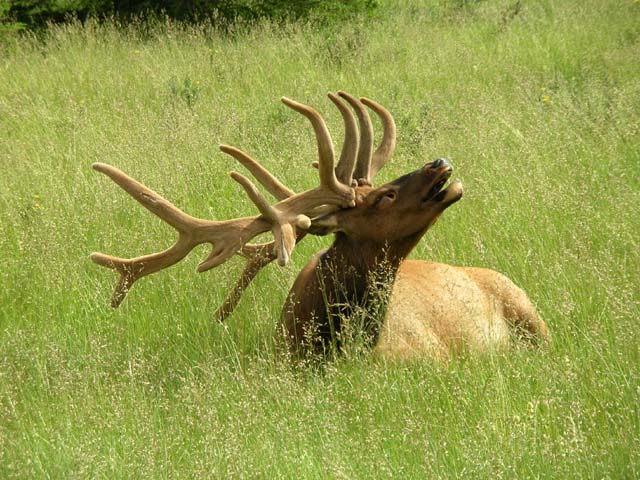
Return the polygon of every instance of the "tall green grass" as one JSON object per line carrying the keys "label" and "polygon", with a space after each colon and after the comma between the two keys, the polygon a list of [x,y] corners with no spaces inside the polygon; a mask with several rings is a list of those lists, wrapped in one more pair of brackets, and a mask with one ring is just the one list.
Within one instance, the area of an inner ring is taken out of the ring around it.
{"label": "tall green grass", "polygon": [[[405,1],[387,4],[377,18],[328,28],[263,24],[250,31],[220,35],[210,28],[165,24],[129,26],[90,23],[52,27],[41,37],[3,45],[0,62],[0,478],[236,478],[637,478],[640,474],[640,248],[640,4],[633,0]],[[138,282],[118,311],[107,307],[114,275],[87,260],[91,250],[126,256],[156,251],[169,245],[175,234],[89,166],[96,160],[116,165],[197,217],[222,219],[256,212],[226,173],[238,167],[216,149],[219,143],[234,144],[253,154],[293,189],[307,188],[317,181],[309,165],[315,154],[311,130],[305,120],[278,103],[282,94],[319,107],[339,143],[342,123],[324,93],[339,89],[376,99],[394,113],[399,129],[397,154],[378,176],[384,182],[442,155],[450,158],[465,187],[465,198],[447,211],[414,252],[413,257],[498,269],[527,290],[553,333],[553,344],[544,352],[522,349],[440,365],[429,361],[387,365],[365,356],[347,356],[318,371],[292,368],[273,338],[283,300],[294,277],[311,254],[331,239],[308,239],[295,250],[292,268],[269,267],[256,281],[227,325],[214,324],[212,314],[243,266],[238,258],[203,276],[193,272],[208,251],[202,246],[178,266]]]}

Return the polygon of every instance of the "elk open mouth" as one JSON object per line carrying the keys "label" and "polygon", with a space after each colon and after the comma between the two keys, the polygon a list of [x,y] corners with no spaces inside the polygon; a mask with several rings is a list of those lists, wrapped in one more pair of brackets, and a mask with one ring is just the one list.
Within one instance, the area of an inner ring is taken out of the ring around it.
{"label": "elk open mouth", "polygon": [[447,188],[444,188],[446,184],[452,173],[452,169],[449,169],[442,174],[440,178],[436,181],[423,198],[421,203],[425,203],[429,201],[433,201],[438,202],[444,199],[447,192]]}

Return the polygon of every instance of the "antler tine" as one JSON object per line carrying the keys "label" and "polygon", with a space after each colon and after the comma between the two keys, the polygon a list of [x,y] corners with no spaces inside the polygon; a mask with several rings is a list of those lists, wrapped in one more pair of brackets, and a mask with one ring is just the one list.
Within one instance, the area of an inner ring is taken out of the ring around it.
{"label": "antler tine", "polygon": [[380,144],[372,156],[370,172],[372,180],[379,170],[383,167],[393,154],[396,144],[396,127],[395,122],[390,112],[375,101],[363,97],[360,100],[363,104],[372,109],[381,120],[383,127],[383,136]]}
{"label": "antler tine", "polygon": [[339,110],[343,118],[345,129],[345,136],[340,158],[336,170],[336,176],[344,185],[352,185],[352,179],[359,147],[358,129],[355,118],[352,112],[342,100],[336,94],[330,93],[327,95]]}
{"label": "antler tine", "polygon": [[226,145],[219,145],[221,151],[233,157],[241,163],[276,199],[283,200],[295,194],[284,185],[273,175],[247,154],[238,148]]}
{"label": "antler tine", "polygon": [[233,171],[231,174],[232,178],[242,185],[249,197],[258,208],[264,218],[268,220],[272,226],[271,229],[274,235],[275,243],[279,265],[284,266],[289,262],[291,253],[296,243],[296,227],[305,230],[309,228],[311,221],[308,216],[299,213],[289,212],[287,208],[281,210],[276,207],[270,205],[249,179]]}
{"label": "antler tine", "polygon": [[[244,269],[233,288],[228,294],[224,302],[214,314],[214,319],[220,322],[224,322],[233,312],[238,304],[245,290],[261,270],[263,268],[277,258],[276,244],[273,240],[272,242],[259,244],[248,244],[243,247],[241,253],[247,259]],[[308,232],[302,230],[297,233],[296,243],[299,243]]]}
{"label": "antler tine", "polygon": [[337,93],[348,102],[355,111],[360,125],[360,140],[355,170],[353,175],[360,185],[371,185],[371,179],[370,170],[373,147],[373,128],[371,120],[367,110],[361,102],[346,92],[341,91]]}
{"label": "antler tine", "polygon": [[273,207],[268,202],[251,181],[244,176],[236,172],[231,172],[230,175],[234,180],[241,184],[252,201],[257,207],[260,212],[267,220],[274,221],[278,219],[278,214]]}
{"label": "antler tine", "polygon": [[190,216],[180,210],[162,197],[139,182],[125,174],[120,170],[115,167],[102,163],[97,162],[91,165],[93,169],[106,175],[110,178],[137,201],[154,214],[168,223],[180,232],[185,232],[197,224],[198,219]]}
{"label": "antler tine", "polygon": [[[319,156],[319,165],[318,165],[321,187],[337,196],[339,200],[339,206],[344,207],[350,207],[355,206],[354,193],[350,185],[346,185],[339,182],[334,171],[334,152],[332,140],[330,134],[322,117],[316,110],[311,107],[282,96],[283,103],[294,110],[308,118],[312,125],[316,136]],[[336,202],[333,198],[331,203]]]}
{"label": "antler tine", "polygon": [[120,305],[135,282],[144,276],[151,274],[176,263],[183,259],[194,247],[188,239],[180,237],[176,243],[170,248],[162,252],[147,255],[129,259],[125,259],[96,252],[91,253],[90,258],[96,264],[118,271],[120,275],[119,279],[114,289],[111,300],[111,307],[116,308]]}
{"label": "antler tine", "polygon": [[334,152],[333,145],[330,134],[322,117],[316,110],[309,106],[290,99],[286,97],[281,97],[282,102],[290,108],[307,117],[311,123],[316,135],[318,150],[319,154],[320,170],[327,170],[326,165],[330,165],[332,171],[334,160]]}
{"label": "antler tine", "polygon": [[248,245],[243,248],[243,254],[247,255],[247,259],[244,269],[233,288],[230,291],[222,305],[218,308],[214,314],[214,319],[220,322],[225,321],[233,312],[238,304],[245,290],[260,271],[263,268],[274,260],[277,256],[275,246],[275,242],[269,242],[268,244]]}

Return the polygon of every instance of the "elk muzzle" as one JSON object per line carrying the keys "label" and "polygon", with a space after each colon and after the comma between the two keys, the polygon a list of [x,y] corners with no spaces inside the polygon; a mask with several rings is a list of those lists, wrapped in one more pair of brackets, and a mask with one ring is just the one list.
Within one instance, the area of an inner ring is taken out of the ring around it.
{"label": "elk muzzle", "polygon": [[444,158],[439,158],[434,161],[425,165],[422,170],[422,172],[428,180],[427,190],[421,198],[421,204],[424,206],[437,204],[445,208],[461,198],[463,193],[462,183],[458,180],[453,181],[448,187],[444,188],[453,171],[450,161]]}

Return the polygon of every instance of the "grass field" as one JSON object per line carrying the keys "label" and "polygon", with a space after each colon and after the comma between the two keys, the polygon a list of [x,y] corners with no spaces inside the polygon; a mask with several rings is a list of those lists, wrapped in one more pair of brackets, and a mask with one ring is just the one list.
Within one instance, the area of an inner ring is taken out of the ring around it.
{"label": "grass field", "polygon": [[[51,28],[41,37],[3,45],[0,59],[0,478],[639,478],[640,469],[640,4],[634,0],[405,1],[383,6],[377,17],[328,28],[264,25],[225,37],[206,27],[75,24]],[[243,266],[238,258],[204,275],[193,273],[208,251],[202,246],[178,266],[138,282],[118,311],[107,307],[115,275],[89,262],[92,250],[130,257],[170,245],[175,234],[89,165],[96,160],[116,165],[197,217],[222,219],[256,212],[227,172],[238,167],[216,149],[219,142],[239,146],[259,159],[294,190],[315,184],[313,135],[307,122],[278,102],[283,95],[317,106],[340,142],[341,119],[324,94],[340,89],[378,100],[396,116],[399,138],[395,157],[378,176],[382,183],[440,156],[449,157],[465,187],[465,198],[448,210],[415,250],[412,257],[493,268],[506,274],[527,291],[551,329],[554,343],[543,352],[520,349],[439,365],[429,361],[387,365],[364,355],[346,356],[320,370],[293,368],[277,349],[273,336],[284,298],[298,270],[328,239],[308,239],[296,249],[291,268],[268,267],[250,288],[234,316],[224,326],[212,322],[212,314]]]}

